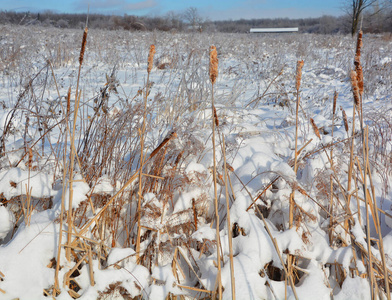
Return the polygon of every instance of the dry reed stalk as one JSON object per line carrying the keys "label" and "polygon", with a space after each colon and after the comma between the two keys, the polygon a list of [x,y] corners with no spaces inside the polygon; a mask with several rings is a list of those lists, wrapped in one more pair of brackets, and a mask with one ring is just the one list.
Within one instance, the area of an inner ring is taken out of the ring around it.
{"label": "dry reed stalk", "polygon": [[[145,165],[148,161],[154,157],[155,156],[151,155],[146,159],[145,158],[143,165],[139,167],[126,183],[122,186],[118,192],[110,198],[102,208],[81,228],[79,232],[79,236],[81,236],[87,232],[89,227],[101,217],[107,209],[119,195],[121,195],[129,185],[137,179],[139,175],[141,170]],[[73,245],[77,242],[73,240],[72,245]],[[97,223],[104,225],[102,224],[106,222],[99,222]],[[105,238],[101,237],[101,241]],[[153,153],[156,152],[157,151],[153,151]]]}
{"label": "dry reed stalk", "polygon": [[28,181],[26,185],[25,186],[26,190],[26,194],[25,203],[26,206],[24,210],[24,218],[26,226],[30,226],[31,215],[32,213],[31,194],[32,187],[30,187],[30,181],[31,173],[33,158],[32,148],[30,146],[28,149],[28,160],[27,164],[28,168]]}
{"label": "dry reed stalk", "polygon": [[[79,106],[80,100],[80,93],[76,93],[75,106],[74,112],[73,127],[71,136],[70,157],[69,170],[68,177],[69,196],[67,217],[68,231],[67,240],[67,244],[69,247],[72,241],[73,219],[72,213],[73,191],[73,177],[74,173],[75,153],[75,140],[76,126]],[[71,258],[71,248],[67,247],[66,252],[66,257],[69,262]]]}
{"label": "dry reed stalk", "polygon": [[227,163],[226,159],[225,144],[225,139],[223,133],[222,136],[222,144],[221,144],[224,162],[224,173],[225,191],[226,205],[227,215],[226,220],[227,218],[228,237],[229,247],[230,269],[231,277],[231,286],[232,300],[236,300],[235,289],[235,279],[234,272],[233,253],[232,236],[232,232],[231,228],[232,228],[230,217],[229,191],[228,190],[228,176],[229,178]]}
{"label": "dry reed stalk", "polygon": [[[353,170],[354,160],[354,153],[355,139],[354,140],[355,133],[355,117],[356,105],[353,105],[353,109],[352,128],[350,154],[348,170],[348,178],[347,193],[348,191],[347,197],[346,210],[347,216],[352,216],[350,208],[351,198],[352,194],[350,193],[352,185]],[[345,222],[345,230],[349,230],[351,225],[350,224],[348,219],[346,219]],[[346,237],[347,239],[347,234]]]}
{"label": "dry reed stalk", "polygon": [[[299,118],[298,118],[300,102],[299,89],[300,89],[302,74],[302,70],[304,63],[303,59],[302,61],[297,61],[296,76],[296,92],[297,90],[296,97],[296,118],[295,139],[295,143],[294,164],[294,170],[295,174],[297,174],[298,166],[297,162],[298,158],[298,136]],[[294,188],[290,196],[289,218],[289,228],[292,228],[294,217],[295,201],[294,199],[295,191]]]}
{"label": "dry reed stalk", "polygon": [[[369,254],[368,256],[367,267],[368,275],[370,283],[372,299],[375,299],[375,286],[377,286],[377,283],[375,282],[373,270],[373,265],[371,251],[371,242],[370,237],[371,239],[370,230],[369,205],[369,196],[367,190],[367,176],[366,171],[368,164],[368,159],[367,150],[365,145],[363,145],[363,155],[365,170],[364,168],[363,179],[363,188],[365,203],[366,211],[365,209],[366,217],[366,232],[367,250]],[[351,177],[350,180],[351,182]]]}
{"label": "dry reed stalk", "polygon": [[93,266],[92,251],[91,246],[87,246],[88,250],[88,261],[89,267],[90,281],[90,285],[93,286],[95,285],[94,276]]}
{"label": "dry reed stalk", "polygon": [[148,62],[146,88],[144,96],[144,106],[142,127],[139,132],[140,138],[140,151],[139,174],[138,193],[137,216],[137,227],[136,250],[136,259],[139,263],[140,259],[140,254],[141,232],[142,228],[141,227],[141,214],[142,212],[141,207],[142,197],[143,199],[142,190],[143,169],[144,161],[144,143],[146,126],[147,112],[147,99],[149,94],[150,84],[149,78],[150,74],[153,64],[153,60],[155,52],[155,46],[151,44],[148,58]]}
{"label": "dry reed stalk", "polygon": [[[58,278],[60,267],[60,260],[61,248],[63,233],[63,222],[65,207],[65,201],[66,179],[67,171],[66,173],[67,167],[66,169],[67,161],[67,147],[63,147],[63,176],[62,180],[63,184],[62,190],[61,205],[59,231],[59,236],[58,241],[57,254],[54,285],[53,292],[53,296],[57,295],[60,291],[59,281]],[[66,145],[67,143],[69,128],[69,124],[68,119],[70,115],[70,110],[71,88],[70,86],[67,95],[67,107],[66,116],[64,120],[66,127],[64,144]]]}
{"label": "dry reed stalk", "polygon": [[[328,230],[330,245],[332,245],[334,240],[333,236],[334,226],[335,221],[334,218],[334,212],[333,214],[334,209],[333,200],[334,196],[333,189],[333,176],[331,173],[330,178],[330,215],[329,230]],[[333,101],[332,114],[332,123],[331,136],[333,139],[334,133],[335,117],[336,111],[338,94],[336,90],[334,93]],[[330,150],[330,154],[331,170],[335,169],[334,168],[333,161],[333,148],[332,146]]]}
{"label": "dry reed stalk", "polygon": [[[67,222],[68,226],[67,245],[70,246],[72,242],[72,232],[73,224],[72,211],[73,189],[73,178],[75,155],[75,143],[76,125],[78,114],[80,100],[81,94],[79,90],[79,87],[81,75],[81,70],[87,42],[87,34],[88,30],[87,25],[84,30],[82,41],[81,49],[79,57],[79,66],[75,96],[75,103],[73,125],[71,139],[69,173],[69,178],[68,182],[69,188],[69,200]],[[66,251],[66,257],[69,262],[71,258],[71,248],[67,246]]]}
{"label": "dry reed stalk", "polygon": [[[221,270],[220,235],[219,224],[219,212],[218,201],[217,188],[216,151],[215,139],[216,123],[214,115],[214,85],[216,81],[218,74],[218,61],[216,47],[211,45],[210,52],[209,73],[212,86],[211,108],[212,118],[212,134],[213,156],[213,172],[214,194],[215,213],[216,223],[216,230],[217,252],[217,265],[218,271],[217,276],[218,292],[218,296],[220,300],[222,297],[222,293]],[[214,298],[216,291],[214,288]]]}
{"label": "dry reed stalk", "polygon": [[[382,235],[380,221],[378,215],[378,209],[374,186],[372,178],[372,173],[370,169],[369,156],[369,141],[368,136],[369,130],[367,125],[364,134],[364,141],[365,141],[363,149],[365,157],[365,167],[363,171],[363,177],[364,189],[366,190],[365,201],[365,206],[367,201],[372,211],[373,222],[375,226],[378,237],[379,249],[381,258],[383,275],[385,283],[385,293],[388,300],[390,300],[389,276],[388,273],[389,272],[386,261]],[[366,185],[366,180],[367,176],[369,179],[369,183],[370,185],[371,195]],[[369,264],[372,266],[371,256],[369,256]],[[369,231],[369,229],[366,230]],[[370,231],[369,234],[370,237]]]}

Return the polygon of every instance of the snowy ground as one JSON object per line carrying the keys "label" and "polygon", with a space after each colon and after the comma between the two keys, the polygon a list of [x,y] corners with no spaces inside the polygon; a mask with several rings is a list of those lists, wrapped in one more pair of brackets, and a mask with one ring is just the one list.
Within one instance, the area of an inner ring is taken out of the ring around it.
{"label": "snowy ground", "polygon": [[[217,278],[221,277],[224,299],[232,299],[230,261],[229,230],[233,235],[232,244],[236,299],[352,299],[371,299],[367,259],[369,251],[366,236],[369,229],[377,287],[384,291],[385,285],[380,266],[384,255],[386,267],[392,271],[392,201],[390,191],[391,153],[392,41],[382,36],[364,36],[362,56],[365,90],[363,101],[364,124],[369,126],[369,161],[372,181],[380,222],[380,235],[374,223],[375,214],[365,206],[361,175],[364,160],[359,118],[355,118],[354,179],[350,191],[347,190],[353,118],[353,98],[349,74],[353,68],[356,40],[348,36],[199,34],[145,33],[90,31],[80,77],[80,104],[73,132],[75,101],[82,30],[63,30],[27,27],[0,27],[0,126],[1,131],[0,188],[0,299],[48,299],[53,292],[58,262],[59,299],[128,299],[140,296],[144,299],[164,299],[179,294],[190,299],[211,297],[208,291],[215,291]],[[209,48],[212,44],[218,48],[219,75],[213,90],[219,124],[216,131],[217,191],[220,222],[221,276],[218,271],[213,175],[212,120],[211,107],[212,89],[209,77]],[[144,108],[143,100],[147,82],[147,56],[151,43],[156,46],[155,63],[149,78],[150,91],[147,102],[144,153],[147,158],[172,131],[176,133],[145,165],[141,183],[136,175],[139,167]],[[296,123],[296,65],[298,60],[304,60],[300,94],[298,134],[298,173],[293,170]],[[70,259],[66,258],[68,222],[65,214],[61,222],[62,199],[66,210],[72,192],[74,249]],[[77,155],[71,193],[69,187],[71,134],[74,132]],[[139,183],[143,197],[140,210],[140,254],[136,252]],[[293,228],[289,228],[290,195],[294,189],[295,208]],[[71,86],[71,114],[67,124],[67,94]],[[227,194],[229,198],[231,224],[228,229],[226,202]],[[335,91],[338,93],[336,114],[333,119],[332,106]],[[225,180],[223,139],[225,148],[229,180]],[[315,134],[310,121],[311,117],[319,129],[320,138]],[[293,288],[285,275],[286,268],[292,274]],[[343,110],[348,118],[348,133],[343,120]],[[343,227],[349,218],[351,222],[347,233]],[[59,249],[60,225],[63,232]],[[353,196],[348,208],[347,195]]]}

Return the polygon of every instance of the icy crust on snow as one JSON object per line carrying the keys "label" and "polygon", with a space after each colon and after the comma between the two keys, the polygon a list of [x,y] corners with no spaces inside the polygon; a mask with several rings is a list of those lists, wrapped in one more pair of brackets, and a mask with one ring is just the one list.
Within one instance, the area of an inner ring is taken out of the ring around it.
{"label": "icy crust on snow", "polygon": [[13,227],[13,218],[14,220],[12,213],[9,212],[7,208],[2,205],[0,205],[0,240],[4,239]]}
{"label": "icy crust on snow", "polygon": [[200,197],[204,192],[203,190],[196,188],[198,189],[193,189],[187,192],[180,192],[180,193],[175,203],[173,213],[177,213],[181,211],[188,210],[186,209],[192,208],[192,199],[196,199]]}
{"label": "icy crust on snow", "polygon": [[177,280],[174,277],[171,264],[167,264],[167,265],[155,267],[151,276],[157,282],[150,286],[149,291],[149,299],[165,299],[169,293],[174,293],[172,294],[181,295],[185,293],[179,288],[176,285]]}
{"label": "icy crust on snow", "polygon": [[[76,175],[72,184],[73,191],[72,196],[72,208],[77,208],[80,204],[82,202],[86,200],[87,200],[87,194],[89,193],[90,189],[89,185],[84,181],[80,175]],[[53,201],[54,205],[54,208],[59,211],[61,207],[61,204],[63,196],[63,189],[60,189],[55,196]],[[68,187],[65,191],[64,198],[64,206],[65,210],[68,210],[69,206],[70,196],[70,190]]]}
{"label": "icy crust on snow", "polygon": [[41,198],[50,197],[57,193],[52,189],[53,181],[53,175],[40,172],[23,170],[20,168],[13,168],[6,171],[0,171],[0,191],[6,199],[21,195],[26,195],[28,190],[31,197]]}
{"label": "icy crust on snow", "polygon": [[4,280],[0,282],[0,288],[7,293],[0,293],[0,299],[6,300],[17,298],[21,300],[39,299],[43,299],[43,289],[47,288],[54,283],[54,269],[47,267],[51,259],[56,256],[56,244],[53,238],[54,236],[58,237],[58,226],[53,221],[53,212],[49,211],[45,211],[32,216],[30,226],[21,225],[13,239],[6,245],[0,246],[0,269],[5,275]]}
{"label": "icy crust on snow", "polygon": [[[265,267],[268,263],[282,271],[283,266],[271,238],[275,239],[280,254],[285,262],[288,253],[298,255],[302,261],[300,266],[306,273],[296,285],[298,299],[329,299],[332,291],[335,299],[370,299],[370,288],[367,279],[346,277],[341,288],[337,285],[329,287],[327,280],[330,270],[326,265],[338,263],[349,273],[353,256],[351,247],[331,248],[327,233],[329,225],[323,211],[307,197],[296,191],[295,202],[307,213],[315,216],[315,220],[305,217],[300,228],[288,229],[289,198],[294,182],[325,207],[324,199],[318,195],[316,178],[329,164],[328,158],[322,151],[302,162],[297,177],[292,166],[295,143],[295,64],[298,59],[305,58],[301,87],[301,102],[299,148],[312,139],[300,156],[333,142],[344,141],[348,136],[339,110],[336,114],[332,138],[331,101],[335,90],[339,92],[338,106],[345,110],[351,128],[353,107],[351,89],[346,70],[352,68],[352,38],[341,36],[335,41],[335,37],[298,36],[299,42],[290,45],[275,40],[271,43],[236,35],[235,41],[228,37],[198,35],[179,43],[170,32],[169,43],[161,38],[162,33],[151,35],[117,31],[115,35],[120,44],[108,43],[109,49],[101,49],[96,53],[93,46],[87,51],[82,76],[84,94],[89,97],[106,84],[104,73],[110,64],[116,65],[116,75],[127,98],[144,85],[146,64],[140,57],[146,57],[149,44],[157,42],[157,56],[165,53],[164,46],[178,49],[180,59],[185,61],[188,54],[207,53],[199,37],[206,38],[206,44],[217,43],[219,54],[219,77],[216,84],[216,107],[220,122],[219,131],[225,135],[228,161],[236,173],[230,173],[236,198],[231,207],[231,221],[241,227],[241,232],[233,239],[234,265],[237,299],[285,299],[285,281],[275,281],[267,277]],[[55,220],[59,213],[62,196],[62,189],[53,189],[52,175],[15,168],[0,172],[0,192],[7,199],[26,193],[26,184],[29,177],[32,197],[54,197],[54,209],[33,214],[30,227],[20,223],[17,233],[8,244],[0,246],[0,270],[5,276],[0,286],[7,294],[0,293],[0,299],[46,299],[41,292],[53,284],[54,270],[46,267],[51,259],[56,256],[59,226]],[[81,287],[81,299],[95,299],[113,283],[121,283],[131,296],[142,295],[144,299],[165,299],[170,292],[176,295],[187,294],[178,287],[170,263],[172,257],[161,259],[158,266],[152,266],[152,274],[144,267],[136,264],[134,248],[113,248],[104,267],[93,261],[95,286],[90,285],[88,265],[84,265],[77,280]],[[209,170],[213,163],[210,122],[211,108],[203,108],[190,113],[202,129],[193,133],[206,149],[201,153],[193,153],[181,169],[192,184],[202,176],[207,177],[205,186],[182,186],[175,192],[174,207],[166,207],[177,221],[190,220],[180,214],[192,208],[192,199],[202,197],[212,199],[211,174]],[[197,63],[197,72],[185,73],[182,80],[179,68],[160,70],[155,66],[150,78],[155,82],[150,98],[159,93],[168,99],[174,99],[171,89],[177,90],[180,82],[185,82],[190,94],[201,92],[203,105],[209,105],[208,55],[204,55]],[[199,219],[198,229],[190,237],[189,244],[206,243],[211,248],[203,254],[191,247],[189,251],[196,258],[201,285],[210,290],[214,289],[216,280],[216,229]],[[91,191],[81,177],[76,177],[73,186],[73,209],[88,198],[86,194],[92,193],[113,195],[122,186],[104,174]],[[219,196],[221,224],[220,237],[224,263],[222,267],[223,299],[231,299],[228,230],[225,220],[225,196],[223,191]],[[382,111],[389,109],[389,79],[379,76],[367,85],[375,92],[367,92],[364,107],[372,106]],[[74,87],[78,53],[64,62],[65,67],[54,67],[56,78],[61,78],[60,93],[65,96],[69,85]],[[18,162],[25,143],[22,131],[14,135],[10,134],[5,148],[15,151],[7,154],[8,166]],[[282,177],[255,203],[270,213],[265,219],[272,236],[270,236],[254,208],[247,210],[254,197],[277,176]],[[14,226],[13,212],[7,207],[0,205],[0,237],[7,239]],[[387,263],[391,267],[392,248],[391,217],[384,217],[382,227]],[[146,148],[153,149],[169,129],[158,127],[146,133]],[[376,68],[387,68],[391,65],[390,50],[388,46],[373,56]],[[157,195],[149,193],[143,195],[143,209],[164,208]],[[363,227],[356,218],[351,233],[362,246],[367,247]],[[142,224],[160,230],[171,220],[163,210],[163,223],[148,217],[143,218]],[[264,96],[245,109],[245,105],[259,97],[284,65],[284,70]],[[186,237],[184,233],[159,234],[158,239],[163,242]],[[377,199],[381,209],[391,213],[391,193],[382,200]],[[73,266],[67,263],[62,249],[60,279]],[[4,130],[11,109],[0,111],[0,130]],[[178,119],[179,134],[188,134],[188,120]],[[108,118],[115,118],[121,108],[121,100],[110,108]],[[308,124],[311,116],[320,130],[321,141]],[[58,140],[55,127],[45,143],[57,144]],[[189,110],[170,103],[169,114]],[[28,71],[39,71],[38,56],[30,59],[34,64]],[[218,172],[222,173],[222,153],[217,150]],[[5,74],[0,88],[8,95],[7,78]],[[336,150],[337,166],[344,168],[346,161],[341,162],[340,152]],[[360,273],[366,273],[365,266],[357,259],[356,266]],[[376,192],[380,196],[382,181],[375,178]],[[14,118],[12,124],[17,130],[24,118]],[[139,52],[135,53],[124,47],[135,43]],[[56,299],[71,299],[65,289]],[[64,191],[65,206],[68,210],[69,191]],[[294,293],[288,285],[287,292],[288,299],[294,299]],[[373,246],[372,253],[380,260],[380,252]],[[100,40],[91,31],[90,42]],[[35,140],[39,134],[34,135],[35,127],[28,132]],[[56,91],[48,86],[48,94],[57,95]],[[366,214],[363,204],[360,208],[362,219]],[[47,47],[43,44],[35,49],[47,51]],[[176,147],[189,151],[188,144]],[[141,245],[142,249],[149,244],[147,238]],[[340,178],[342,185],[347,186],[346,178]],[[80,32],[74,31],[72,36],[80,38]],[[161,63],[168,63],[167,57],[162,56]],[[197,281],[188,282],[184,284],[195,286]],[[52,96],[48,96],[47,102],[55,102]],[[298,48],[298,53],[292,53],[293,46]],[[335,232],[345,234],[338,226]],[[188,256],[187,262],[193,265],[193,260]],[[332,173],[325,172],[322,176],[328,177]],[[352,201],[353,213],[357,205]],[[135,159],[133,170],[139,162]]]}

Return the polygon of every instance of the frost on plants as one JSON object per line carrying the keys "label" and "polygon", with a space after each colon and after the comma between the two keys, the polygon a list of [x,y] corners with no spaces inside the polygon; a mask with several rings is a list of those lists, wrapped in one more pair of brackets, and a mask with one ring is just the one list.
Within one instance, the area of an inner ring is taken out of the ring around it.
{"label": "frost on plants", "polygon": [[[378,36],[360,34],[357,42],[346,36],[284,35],[259,37],[239,34],[171,33],[57,29],[53,28],[2,26],[0,49],[0,299],[238,299],[390,299],[392,261],[391,138],[391,75],[390,68],[392,44]],[[379,45],[376,53],[369,45]]]}

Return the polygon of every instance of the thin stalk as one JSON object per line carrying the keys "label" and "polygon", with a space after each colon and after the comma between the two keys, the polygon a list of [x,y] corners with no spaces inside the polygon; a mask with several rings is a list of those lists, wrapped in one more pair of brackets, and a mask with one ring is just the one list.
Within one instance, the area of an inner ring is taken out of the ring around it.
{"label": "thin stalk", "polygon": [[[81,70],[83,63],[84,55],[86,47],[87,39],[88,28],[85,27],[82,40],[82,44],[80,53],[79,58],[79,66],[77,82],[76,90],[75,95],[75,104],[74,113],[73,126],[71,138],[70,160],[69,179],[69,196],[68,215],[67,219],[68,227],[67,243],[70,247],[72,239],[72,229],[73,225],[72,212],[73,188],[73,178],[75,154],[75,141],[76,125],[79,107],[80,100],[80,96],[79,86],[81,74]],[[66,257],[69,262],[71,258],[71,248],[67,246],[66,253]]]}
{"label": "thin stalk", "polygon": [[213,155],[213,173],[214,195],[215,214],[216,222],[216,230],[217,252],[217,260],[218,272],[217,276],[218,286],[218,296],[220,300],[222,297],[222,293],[221,270],[221,260],[220,245],[219,214],[217,189],[216,162],[216,154],[215,135],[216,127],[214,113],[214,85],[212,85],[212,133]]}
{"label": "thin stalk", "polygon": [[230,217],[229,191],[228,190],[228,174],[226,158],[225,145],[225,139],[223,133],[222,135],[222,149],[224,161],[225,186],[226,207],[227,211],[227,218],[226,216],[227,221],[228,235],[229,248],[230,266],[231,280],[231,284],[232,300],[236,300],[235,291],[235,279],[234,272],[233,253],[232,236],[232,232],[231,228],[232,228]]}
{"label": "thin stalk", "polygon": [[144,98],[144,107],[142,128],[139,133],[140,135],[140,163],[139,174],[138,178],[139,178],[138,194],[137,217],[137,225],[138,223],[137,229],[136,252],[136,260],[139,261],[140,257],[140,250],[141,228],[141,212],[142,190],[143,167],[144,163],[144,138],[146,125],[147,109],[147,100],[149,93],[150,86],[149,79],[150,74],[153,64],[153,60],[155,52],[155,46],[151,44],[148,57],[147,76],[146,88]]}
{"label": "thin stalk", "polygon": [[68,122],[70,111],[70,103],[71,87],[68,91],[67,102],[67,107],[66,116],[64,120],[66,125],[65,138],[63,150],[63,181],[62,179],[63,185],[62,189],[61,208],[60,216],[59,233],[59,237],[57,250],[57,254],[55,274],[55,281],[53,291],[53,296],[56,296],[56,293],[59,293],[60,289],[58,277],[59,274],[60,264],[61,247],[63,234],[63,222],[65,207],[64,201],[65,197],[66,183],[65,185],[67,173],[66,170],[68,169],[66,168],[67,162],[67,147],[66,147],[69,129],[69,122]]}

